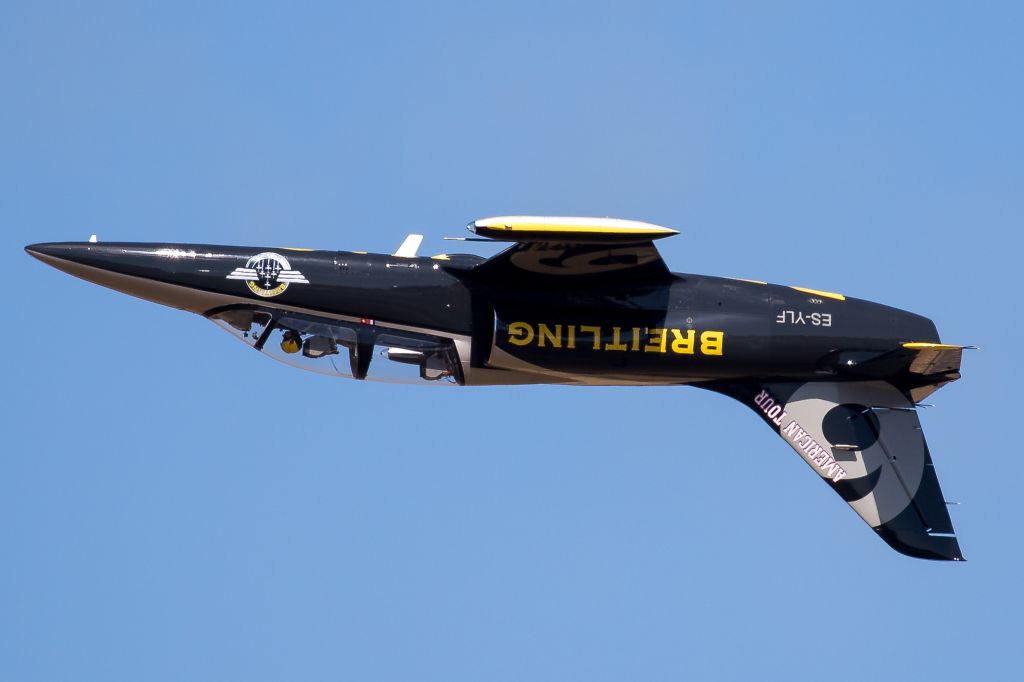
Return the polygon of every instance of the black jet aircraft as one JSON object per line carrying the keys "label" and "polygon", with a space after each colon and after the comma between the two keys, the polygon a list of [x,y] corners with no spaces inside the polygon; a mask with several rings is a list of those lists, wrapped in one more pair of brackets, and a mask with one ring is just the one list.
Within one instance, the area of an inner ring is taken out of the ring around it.
{"label": "black jet aircraft", "polygon": [[943,344],[931,320],[898,309],[829,292],[749,280],[671,273],[652,243],[677,231],[641,222],[609,219],[508,216],[473,221],[469,239],[510,242],[510,246],[490,259],[468,254],[417,257],[421,236],[411,234],[395,254],[192,244],[73,242],[27,246],[29,254],[64,272],[138,297],[203,315],[258,350],[299,366],[338,376],[422,381],[463,386],[541,383],[579,385],[691,385],[725,394],[747,405],[896,551],[918,558],[963,560],[916,410],[921,400],[959,375],[963,347]]}

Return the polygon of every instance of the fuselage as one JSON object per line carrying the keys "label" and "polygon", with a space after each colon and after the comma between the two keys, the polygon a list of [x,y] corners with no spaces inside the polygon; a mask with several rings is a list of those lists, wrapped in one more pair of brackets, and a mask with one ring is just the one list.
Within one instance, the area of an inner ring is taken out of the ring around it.
{"label": "fuselage", "polygon": [[[33,256],[70,274],[139,297],[223,321],[262,350],[270,350],[263,333],[275,328],[281,345],[291,340],[312,365],[334,353],[307,352],[306,341],[317,335],[330,347],[362,352],[365,371],[370,345],[384,349],[385,360],[419,365],[430,378],[430,354],[443,354],[458,366],[442,372],[453,383],[681,384],[742,377],[810,379],[843,377],[846,369],[906,342],[939,342],[934,324],[924,317],[883,305],[824,292],[745,280],[675,273],[643,283],[607,281],[572,287],[549,287],[539,280],[504,282],[478,277],[473,268],[484,260],[477,256],[405,257],[366,253],[188,244],[104,243],[48,243],[26,247]],[[351,366],[336,367],[339,374],[360,374],[354,354]]]}
{"label": "fuselage", "polygon": [[473,255],[415,257],[422,236],[409,235],[395,254],[184,244],[104,243],[56,243],[27,246],[29,254],[69,274],[142,298],[202,315],[251,347],[294,366],[335,376],[456,386],[542,383],[577,385],[690,385],[722,394],[748,406],[893,548],[909,556],[949,560],[963,559],[914,407],[931,393],[959,377],[963,346],[941,344],[933,322],[919,315],[825,291],[753,281],[670,272],[653,241],[677,234],[675,230],[647,223],[606,218],[501,216],[473,221],[468,228],[479,237],[511,243],[509,247],[488,259]]}

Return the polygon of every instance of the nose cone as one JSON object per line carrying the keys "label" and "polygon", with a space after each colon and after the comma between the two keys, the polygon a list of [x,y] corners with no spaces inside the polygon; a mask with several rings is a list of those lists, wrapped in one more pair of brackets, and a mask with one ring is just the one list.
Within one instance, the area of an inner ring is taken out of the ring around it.
{"label": "nose cone", "polygon": [[25,251],[30,255],[37,258],[47,254],[49,244],[42,243],[25,246]]}
{"label": "nose cone", "polygon": [[25,249],[28,254],[47,264],[72,276],[144,299],[182,309],[201,312],[222,304],[220,295],[203,289],[226,282],[223,274],[210,274],[210,264],[204,263],[205,269],[199,270],[195,250],[178,245],[132,243],[54,242],[29,245]]}
{"label": "nose cone", "polygon": [[102,262],[95,250],[96,244],[87,242],[54,242],[34,244],[24,247],[27,253],[42,262],[66,273],[85,279],[92,279],[85,274],[96,267],[102,270],[117,269],[111,267],[111,262]]}
{"label": "nose cone", "polygon": [[54,242],[33,244],[25,247],[25,251],[30,255],[45,263],[61,269],[60,262],[81,263],[89,254],[89,248],[95,244],[87,242]]}
{"label": "nose cone", "polygon": [[24,247],[27,253],[46,264],[73,276],[133,294],[131,285],[134,280],[151,279],[157,274],[154,267],[156,259],[152,256],[152,249],[147,253],[133,244],[121,243],[100,244],[92,242],[53,242],[34,244]]}
{"label": "nose cone", "polygon": [[69,274],[91,281],[96,281],[95,276],[101,273],[129,273],[148,260],[129,244],[100,244],[92,242],[52,242],[29,245],[25,247],[26,252],[40,261]]}
{"label": "nose cone", "polygon": [[122,242],[101,243],[91,242],[52,242],[29,245],[25,247],[27,253],[45,263],[70,274],[81,277],[91,269],[108,272],[152,277],[161,271],[167,271],[167,259],[160,258],[160,245]]}

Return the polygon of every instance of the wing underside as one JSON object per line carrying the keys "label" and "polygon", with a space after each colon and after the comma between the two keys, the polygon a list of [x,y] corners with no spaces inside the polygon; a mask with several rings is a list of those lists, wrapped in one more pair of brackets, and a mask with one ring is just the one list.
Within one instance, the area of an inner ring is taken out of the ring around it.
{"label": "wing underside", "polygon": [[869,526],[895,550],[913,557],[943,560],[963,559],[914,405],[897,389],[885,381],[825,382],[737,382],[705,386],[734,398],[756,411]]}

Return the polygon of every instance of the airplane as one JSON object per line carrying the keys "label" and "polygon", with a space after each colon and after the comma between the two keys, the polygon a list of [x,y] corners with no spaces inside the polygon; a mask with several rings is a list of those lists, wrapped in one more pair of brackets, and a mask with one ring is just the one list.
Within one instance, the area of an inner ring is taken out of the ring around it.
{"label": "airplane", "polygon": [[411,234],[394,254],[323,250],[165,243],[62,242],[27,245],[26,252],[63,272],[137,297],[202,315],[259,351],[293,365],[336,376],[461,386],[532,384],[603,385],[689,385],[725,394],[750,408],[808,464],[890,547],[908,556],[940,560],[964,561],[918,417],[917,406],[934,391],[959,377],[963,346],[942,343],[932,320],[899,309],[830,292],[756,281],[670,272],[653,243],[678,231],[644,222],[609,218],[501,216],[472,221],[465,241],[503,241],[508,247],[490,258],[469,254],[417,256],[423,236]]}

